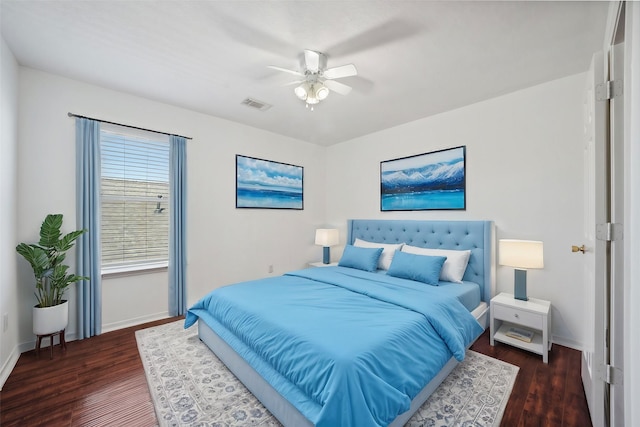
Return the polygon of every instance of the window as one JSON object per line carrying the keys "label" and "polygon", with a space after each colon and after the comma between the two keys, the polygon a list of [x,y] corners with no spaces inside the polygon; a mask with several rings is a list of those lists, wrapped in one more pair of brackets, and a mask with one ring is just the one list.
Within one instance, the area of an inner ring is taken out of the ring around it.
{"label": "window", "polygon": [[101,260],[103,273],[129,271],[168,266],[169,231],[169,136],[111,125],[103,124],[101,128]]}

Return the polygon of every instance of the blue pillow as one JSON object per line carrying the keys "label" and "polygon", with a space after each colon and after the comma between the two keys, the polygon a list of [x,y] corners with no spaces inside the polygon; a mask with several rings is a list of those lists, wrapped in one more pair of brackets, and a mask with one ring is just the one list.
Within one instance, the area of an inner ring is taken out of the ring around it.
{"label": "blue pillow", "polygon": [[393,259],[391,265],[387,272],[388,275],[411,280],[423,282],[430,285],[438,286],[441,270],[444,263],[447,258],[442,256],[430,256],[413,254],[397,251]]}
{"label": "blue pillow", "polygon": [[356,247],[352,245],[346,245],[341,258],[338,264],[340,266],[354,268],[371,272],[376,271],[379,258],[384,248],[370,248]]}

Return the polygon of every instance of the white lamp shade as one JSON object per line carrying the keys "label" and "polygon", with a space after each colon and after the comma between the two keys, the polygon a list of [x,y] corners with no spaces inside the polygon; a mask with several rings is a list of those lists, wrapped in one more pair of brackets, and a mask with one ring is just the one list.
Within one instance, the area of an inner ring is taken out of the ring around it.
{"label": "white lamp shade", "polygon": [[337,229],[317,229],[315,237],[315,244],[325,247],[328,247],[336,245],[339,243],[339,234]]}
{"label": "white lamp shade", "polygon": [[306,88],[304,84],[299,86],[294,89],[294,92],[299,99],[303,100],[303,101],[307,99],[308,95],[307,89]]}
{"label": "white lamp shade", "polygon": [[325,99],[326,99],[329,94],[329,89],[324,86],[325,85],[321,85],[318,87],[316,87],[316,95],[317,99],[321,101]]}
{"label": "white lamp shade", "polygon": [[543,256],[543,242],[539,241],[502,239],[499,242],[499,252],[498,263],[502,265],[514,267],[522,269],[540,269],[544,267]]}

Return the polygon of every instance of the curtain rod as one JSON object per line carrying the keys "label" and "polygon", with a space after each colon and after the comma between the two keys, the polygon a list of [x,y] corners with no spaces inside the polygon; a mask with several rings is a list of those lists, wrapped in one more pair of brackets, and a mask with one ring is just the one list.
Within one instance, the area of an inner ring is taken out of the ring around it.
{"label": "curtain rod", "polygon": [[169,135],[173,135],[185,138],[186,139],[191,140],[194,138],[158,131],[124,124],[98,119],[80,115],[68,112],[68,116],[71,117],[81,118],[93,120],[98,121],[104,123],[116,125],[130,128],[140,130]]}

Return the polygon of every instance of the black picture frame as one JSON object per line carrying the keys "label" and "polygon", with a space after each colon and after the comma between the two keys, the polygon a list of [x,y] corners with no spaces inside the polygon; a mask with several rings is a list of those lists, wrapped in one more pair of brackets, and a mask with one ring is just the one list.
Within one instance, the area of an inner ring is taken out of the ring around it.
{"label": "black picture frame", "polygon": [[459,146],[426,153],[389,160],[381,161],[380,166],[380,211],[450,210],[466,210],[466,146]]}
{"label": "black picture frame", "polygon": [[281,209],[304,210],[304,168],[301,166],[236,154],[236,209]]}

